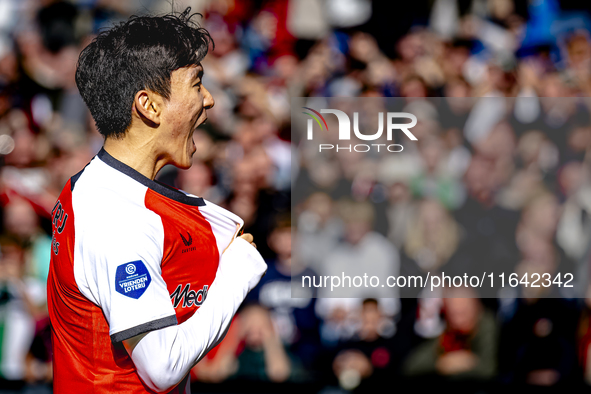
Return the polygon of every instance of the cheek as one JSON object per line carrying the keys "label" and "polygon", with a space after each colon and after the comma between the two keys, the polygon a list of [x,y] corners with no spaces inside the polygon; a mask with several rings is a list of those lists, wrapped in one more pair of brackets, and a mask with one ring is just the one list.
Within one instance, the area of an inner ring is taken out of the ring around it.
{"label": "cheek", "polygon": [[181,106],[175,103],[172,103],[168,106],[165,119],[167,124],[171,125],[171,133],[173,137],[180,133],[179,129],[182,124],[182,116],[183,110]]}
{"label": "cheek", "polygon": [[180,115],[186,124],[194,125],[197,120],[198,120],[200,113],[199,109],[195,104],[195,100],[193,99],[189,99],[191,100],[187,100],[187,105],[183,106],[183,111]]}

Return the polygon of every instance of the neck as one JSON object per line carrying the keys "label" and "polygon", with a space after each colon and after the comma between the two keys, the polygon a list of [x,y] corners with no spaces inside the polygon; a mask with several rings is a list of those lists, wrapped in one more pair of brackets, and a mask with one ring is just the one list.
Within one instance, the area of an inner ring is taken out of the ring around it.
{"label": "neck", "polygon": [[157,174],[163,166],[167,164],[166,160],[155,150],[152,138],[147,138],[139,140],[133,136],[137,134],[128,130],[124,137],[119,139],[109,138],[105,138],[104,148],[111,156],[132,168],[153,181]]}

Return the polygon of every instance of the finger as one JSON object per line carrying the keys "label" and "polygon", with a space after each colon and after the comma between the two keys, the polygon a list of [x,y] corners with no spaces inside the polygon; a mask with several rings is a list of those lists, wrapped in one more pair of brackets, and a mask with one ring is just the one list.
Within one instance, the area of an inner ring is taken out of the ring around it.
{"label": "finger", "polygon": [[247,233],[248,234],[244,234],[240,235],[240,237],[250,243],[252,243],[254,239],[252,235]]}
{"label": "finger", "polygon": [[251,245],[256,248],[257,248],[256,244],[253,242],[251,242]]}

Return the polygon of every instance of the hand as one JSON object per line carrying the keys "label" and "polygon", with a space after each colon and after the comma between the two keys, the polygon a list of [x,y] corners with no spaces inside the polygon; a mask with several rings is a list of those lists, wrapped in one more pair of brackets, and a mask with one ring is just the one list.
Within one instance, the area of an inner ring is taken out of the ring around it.
{"label": "hand", "polygon": [[247,276],[249,279],[248,291],[252,290],[260,280],[266,271],[267,266],[253,242],[253,236],[250,234],[244,234],[238,237],[235,237],[228,247],[224,251],[221,257],[216,276],[221,274],[238,286]]}
{"label": "hand", "polygon": [[253,238],[252,234],[247,233],[245,234],[240,235],[240,239],[241,238],[245,240],[250,243],[250,244],[256,248],[256,244],[253,242]]}
{"label": "hand", "polygon": [[446,375],[454,375],[472,370],[478,362],[477,356],[472,352],[468,350],[456,350],[458,351],[453,351],[440,356],[436,362],[436,367],[439,373]]}
{"label": "hand", "polygon": [[539,370],[535,370],[528,373],[526,378],[526,382],[531,385],[540,386],[551,386],[557,383],[560,378],[560,374],[557,370],[551,369],[541,369]]}
{"label": "hand", "polygon": [[336,376],[339,376],[343,371],[350,370],[354,370],[358,372],[361,378],[369,377],[373,372],[373,367],[370,360],[360,351],[355,349],[347,350],[340,352],[333,362],[333,370]]}

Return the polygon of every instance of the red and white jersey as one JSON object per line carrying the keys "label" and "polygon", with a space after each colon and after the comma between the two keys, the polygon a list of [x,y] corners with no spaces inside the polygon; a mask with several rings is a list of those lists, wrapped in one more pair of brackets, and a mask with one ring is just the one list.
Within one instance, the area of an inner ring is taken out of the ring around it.
{"label": "red and white jersey", "polygon": [[[56,393],[144,393],[152,391],[140,380],[132,361],[122,344],[124,340],[146,332],[182,323],[194,314],[205,299],[215,277],[221,254],[230,243],[243,223],[239,217],[207,201],[152,181],[102,150],[83,170],[68,181],[52,211],[53,227],[52,255],[48,284],[48,303],[52,329],[54,372],[54,389]],[[189,393],[188,376],[171,392],[176,393]]]}

